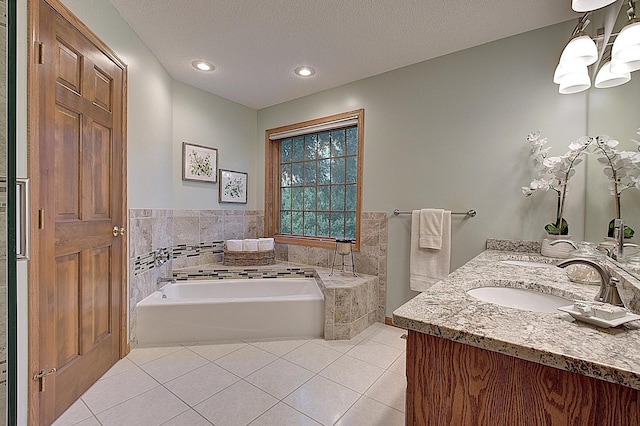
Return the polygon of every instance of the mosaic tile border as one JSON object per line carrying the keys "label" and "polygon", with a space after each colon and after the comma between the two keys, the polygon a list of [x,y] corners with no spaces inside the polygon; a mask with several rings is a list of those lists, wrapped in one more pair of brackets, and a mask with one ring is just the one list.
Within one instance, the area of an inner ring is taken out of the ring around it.
{"label": "mosaic tile border", "polygon": [[203,254],[222,254],[224,250],[224,241],[215,241],[210,243],[190,244],[181,244],[166,248],[161,248],[139,256],[134,258],[134,267],[133,271],[135,276],[151,270],[156,267],[156,259],[159,253],[164,251],[168,253],[168,260],[184,258],[197,257]]}
{"label": "mosaic tile border", "polygon": [[205,269],[186,272],[173,272],[173,277],[180,281],[192,280],[223,279],[248,279],[279,278],[313,278],[317,276],[316,270],[312,268],[289,268],[267,269],[245,268],[236,270],[226,269]]}

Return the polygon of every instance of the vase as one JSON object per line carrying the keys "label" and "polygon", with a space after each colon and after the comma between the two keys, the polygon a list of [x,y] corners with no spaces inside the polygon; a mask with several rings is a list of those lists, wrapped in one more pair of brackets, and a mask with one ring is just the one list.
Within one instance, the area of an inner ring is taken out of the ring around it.
{"label": "vase", "polygon": [[570,235],[552,235],[548,234],[542,241],[541,248],[541,254],[546,257],[563,258],[569,258],[569,254],[578,247],[573,242]]}

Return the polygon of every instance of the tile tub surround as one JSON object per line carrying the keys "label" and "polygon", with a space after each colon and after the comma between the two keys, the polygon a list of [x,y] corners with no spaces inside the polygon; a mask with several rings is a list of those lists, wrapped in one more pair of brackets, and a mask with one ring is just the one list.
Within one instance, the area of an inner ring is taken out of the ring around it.
{"label": "tile tub surround", "polygon": [[[616,328],[604,329],[576,321],[568,314],[560,312],[551,314],[531,312],[503,307],[478,300],[466,294],[468,289],[488,285],[524,287],[573,299],[592,300],[600,287],[576,284],[569,281],[563,268],[533,268],[504,264],[501,260],[514,259],[514,252],[487,250],[452,273],[444,280],[417,296],[394,312],[394,323],[412,330],[462,343],[636,389],[640,389],[640,321],[633,321]],[[640,288],[640,282],[609,264],[609,268],[614,275],[623,279],[621,296],[633,312],[638,313],[636,301],[630,301]],[[536,253],[519,253],[529,261],[541,257]]]}
{"label": "tile tub surround", "polygon": [[334,272],[333,276],[330,269],[297,264],[289,262],[280,262],[274,265],[270,265],[250,267],[242,266],[235,267],[216,264],[181,269],[173,271],[173,276],[178,280],[257,278],[315,277],[325,297],[325,323],[324,336],[326,340],[347,340],[354,337],[371,325],[377,322],[378,312],[378,277],[358,273],[358,277],[353,277],[351,273]]}
{"label": "tile tub surround", "polygon": [[[174,270],[221,262],[223,242],[228,239],[258,238],[264,235],[264,217],[262,211],[246,210],[183,210],[161,209],[130,209],[128,230],[129,248],[129,328],[130,341],[135,339],[134,324],[134,312],[136,304],[157,289],[157,277],[169,277]],[[386,298],[387,268],[387,212],[363,212],[361,218],[361,243],[360,252],[354,252],[356,273],[377,276],[377,301],[376,322],[384,322]],[[330,249],[292,245],[276,244],[276,260],[326,268],[330,268],[333,261],[334,250]],[[153,264],[153,252],[159,249],[169,249],[174,257],[159,268]]]}

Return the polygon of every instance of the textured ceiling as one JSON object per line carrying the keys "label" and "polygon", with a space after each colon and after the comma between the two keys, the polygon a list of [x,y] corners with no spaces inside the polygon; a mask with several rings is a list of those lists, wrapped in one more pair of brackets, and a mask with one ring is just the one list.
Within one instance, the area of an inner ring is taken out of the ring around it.
{"label": "textured ceiling", "polygon": [[[569,0],[489,0],[463,1],[441,0],[109,0],[174,79],[255,109],[263,108],[436,57],[577,17],[571,9]],[[208,73],[197,72],[190,66],[194,59],[203,59],[215,64],[216,70]],[[317,72],[313,77],[303,79],[294,75],[292,70],[301,65],[313,66]]]}

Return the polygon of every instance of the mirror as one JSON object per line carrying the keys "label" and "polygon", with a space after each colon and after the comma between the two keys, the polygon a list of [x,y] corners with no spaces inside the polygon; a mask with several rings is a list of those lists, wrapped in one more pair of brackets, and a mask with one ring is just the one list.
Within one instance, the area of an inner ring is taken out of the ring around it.
{"label": "mirror", "polygon": [[[606,89],[590,88],[588,94],[588,136],[607,135],[621,143],[615,148],[621,151],[636,151],[640,148],[631,140],[640,140],[640,114],[640,70],[631,74],[631,81],[620,86]],[[585,237],[586,241],[601,242],[607,235],[609,221],[615,217],[615,200],[608,188],[609,180],[603,171],[603,166],[597,160],[600,155],[590,155],[587,161],[587,185],[585,212]],[[640,188],[630,188],[623,191],[620,196],[621,216],[626,225],[635,230],[635,237],[628,241],[640,245]],[[614,28],[614,33],[618,32],[627,20],[624,5]],[[640,273],[634,275],[640,279]]]}

